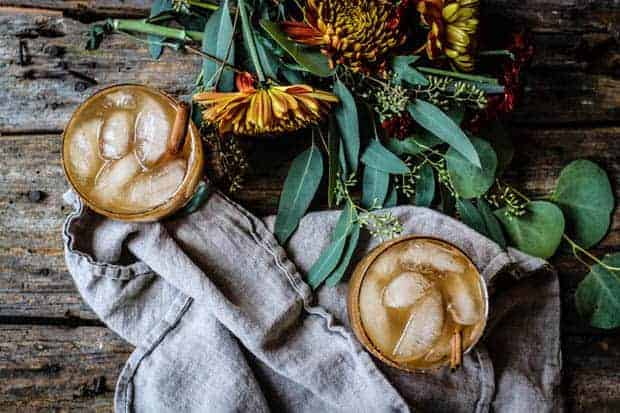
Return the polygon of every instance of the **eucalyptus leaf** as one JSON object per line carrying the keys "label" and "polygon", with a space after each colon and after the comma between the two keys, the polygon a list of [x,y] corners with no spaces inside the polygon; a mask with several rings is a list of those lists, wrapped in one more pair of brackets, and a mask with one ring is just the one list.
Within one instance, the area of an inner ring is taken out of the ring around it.
{"label": "eucalyptus leaf", "polygon": [[348,165],[352,172],[356,172],[358,167],[358,161],[360,146],[360,140],[359,123],[357,107],[353,96],[341,80],[336,79],[333,89],[334,94],[339,98],[340,102],[336,107],[335,112],[335,117],[341,133],[344,152]]}
{"label": "eucalyptus leaf", "polygon": [[345,274],[359,241],[360,229],[359,223],[355,222],[352,226],[349,237],[346,242],[346,248],[340,262],[336,268],[327,279],[325,283],[328,287],[333,287],[339,283]]}
{"label": "eucalyptus leaf", "polygon": [[376,139],[372,139],[363,154],[361,159],[364,164],[373,168],[381,170],[388,173],[400,175],[409,173],[410,171],[406,164],[397,156],[385,147]]}
{"label": "eucalyptus leaf", "polygon": [[261,27],[274,39],[276,43],[292,57],[298,64],[311,73],[320,77],[326,77],[330,76],[334,73],[329,67],[328,58],[319,51],[306,48],[292,41],[280,28],[277,23],[262,18],[260,22]]}
{"label": "eucalyptus leaf", "polygon": [[[149,45],[149,50],[150,54],[153,59],[159,59],[163,51],[163,47],[160,43],[166,40],[162,37],[154,35],[148,35]],[[173,9],[172,0],[154,0],[151,7],[150,13],[150,17],[154,17],[166,11]]]}
{"label": "eucalyptus leaf", "polygon": [[439,209],[446,215],[450,216],[454,215],[455,209],[455,205],[456,199],[444,184],[439,186],[440,189],[441,201],[439,205]]}
{"label": "eucalyptus leaf", "polygon": [[454,148],[450,148],[445,155],[447,170],[455,190],[459,196],[466,199],[475,198],[487,192],[494,182],[497,165],[497,158],[495,153],[490,144],[485,140],[478,138],[472,138],[471,141],[480,157],[481,167],[476,167]]}
{"label": "eucalyptus leaf", "polygon": [[[599,264],[595,264],[591,269],[588,275],[582,280],[578,286],[575,296],[576,307],[581,316],[587,319],[593,327],[608,329],[616,328],[620,326],[620,272],[607,269]],[[602,262],[606,265],[613,267],[620,267],[620,253],[616,253],[605,256]]]}
{"label": "eucalyptus leaf", "polygon": [[496,175],[501,176],[513,159],[515,150],[511,140],[504,128],[499,121],[493,121],[487,128],[480,130],[480,135],[489,141],[496,153],[498,161],[497,171]]}
{"label": "eucalyptus leaf", "polygon": [[392,138],[387,141],[386,146],[390,151],[400,156],[403,155],[417,155],[427,150],[427,148],[432,148],[444,142],[429,132],[416,136],[403,139]]}
{"label": "eucalyptus leaf", "polygon": [[502,224],[505,231],[510,241],[515,247],[524,252],[542,258],[547,259],[553,255],[561,242],[564,231],[565,223],[561,209],[551,202],[543,201],[534,201],[527,204],[526,213],[522,216],[518,216],[508,215],[505,207],[494,212],[496,216]]}
{"label": "eucalyptus leaf", "polygon": [[383,206],[385,208],[391,208],[396,206],[398,202],[398,192],[395,185],[390,185],[388,193]]}
{"label": "eucalyptus leaf", "polygon": [[[223,60],[230,64],[234,64],[234,56],[235,52],[233,36],[234,37],[233,25],[230,14],[228,0],[224,0],[220,8],[213,13],[208,20],[205,26],[202,44],[202,51]],[[205,88],[210,89],[218,87],[217,89],[225,92],[234,90],[234,72],[228,69],[221,67],[222,65],[209,59],[203,59],[203,84]],[[219,84],[216,84],[220,70],[222,70]]]}
{"label": "eucalyptus leaf", "polygon": [[369,209],[375,207],[381,207],[385,201],[389,187],[389,173],[368,166],[364,167],[362,186],[362,198],[361,203],[363,207]]}
{"label": "eucalyptus leaf", "polygon": [[481,161],[472,143],[467,136],[453,120],[436,106],[430,103],[420,99],[416,99],[413,103],[409,104],[407,109],[415,121],[421,126],[435,135],[442,140],[447,143],[471,163],[477,167],[481,167]]}
{"label": "eucalyptus leaf", "polygon": [[418,172],[418,177],[415,186],[415,205],[423,207],[429,207],[434,199],[435,193],[435,180],[433,168],[427,163],[425,163]]}
{"label": "eucalyptus leaf", "polygon": [[340,169],[339,165],[338,152],[340,145],[340,137],[337,131],[334,118],[330,115],[329,119],[328,140],[328,204],[329,208],[332,208],[334,204],[335,191],[338,175]]}
{"label": "eucalyptus leaf", "polygon": [[308,208],[319,186],[323,173],[323,162],[320,150],[314,144],[311,147],[296,157],[293,161],[283,187],[279,202],[278,212],[276,217],[274,233],[280,243],[284,244],[297,227],[300,220]]}
{"label": "eucalyptus leaf", "polygon": [[420,56],[408,55],[403,56],[397,56],[392,59],[391,64],[392,69],[398,76],[398,78],[410,84],[414,85],[427,86],[429,83],[428,79],[421,73],[410,65],[418,60]]}
{"label": "eucalyptus leaf", "polygon": [[181,210],[174,214],[174,218],[179,218],[191,214],[196,211],[204,204],[211,194],[211,190],[209,189],[209,185],[204,182],[205,181],[200,181],[197,187],[193,196]]}
{"label": "eucalyptus leaf", "polygon": [[490,206],[487,201],[483,198],[479,198],[477,201],[477,206],[480,213],[484,221],[487,232],[487,236],[490,238],[503,248],[506,248],[506,240],[503,233],[501,225],[492,211]]}
{"label": "eucalyptus leaf", "polygon": [[341,213],[333,233],[332,241],[322,253],[310,269],[308,273],[308,284],[314,289],[318,287],[336,268],[343,254],[347,239],[354,223],[355,210],[348,202]]}
{"label": "eucalyptus leaf", "polygon": [[462,222],[471,228],[483,235],[487,236],[487,231],[485,223],[482,216],[479,211],[476,207],[470,200],[464,199],[457,199],[456,203],[456,207]]}
{"label": "eucalyptus leaf", "polygon": [[265,44],[266,42],[260,40],[260,35],[254,31],[255,43],[256,47],[258,56],[260,60],[261,66],[263,70],[265,75],[273,79],[277,79],[277,75],[279,66],[279,59]]}
{"label": "eucalyptus leaf", "polygon": [[584,248],[589,248],[599,242],[606,234],[610,225],[610,218],[614,208],[614,197],[607,173],[595,163],[587,160],[577,160],[572,162],[563,169],[558,180],[556,189],[551,198],[563,211],[567,220],[567,231],[574,240]]}

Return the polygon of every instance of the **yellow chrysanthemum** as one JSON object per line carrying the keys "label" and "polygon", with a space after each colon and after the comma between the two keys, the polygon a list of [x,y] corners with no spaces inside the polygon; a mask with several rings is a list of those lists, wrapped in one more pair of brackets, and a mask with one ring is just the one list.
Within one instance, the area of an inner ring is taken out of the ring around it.
{"label": "yellow chrysanthemum", "polygon": [[312,88],[306,85],[277,86],[271,85],[265,88],[256,89],[247,79],[237,82],[239,92],[205,92],[194,95],[194,100],[205,108],[202,115],[204,120],[208,123],[216,126],[221,134],[232,133],[238,135],[253,136],[273,134],[296,131],[309,125],[318,123],[328,111],[331,104],[339,102],[337,97],[330,93]]}
{"label": "yellow chrysanthemum", "polygon": [[363,70],[369,66],[381,62],[383,57],[393,48],[402,44],[405,38],[399,31],[399,20],[393,3],[385,0],[308,0],[304,12],[304,22],[289,21],[283,23],[283,29],[291,39],[300,43],[313,46],[320,46],[322,51],[328,58],[332,67],[336,64],[343,64],[355,71]]}
{"label": "yellow chrysanthemum", "polygon": [[425,49],[430,60],[443,55],[447,56],[460,70],[468,72],[473,70],[475,62],[473,55],[476,48],[476,39],[479,21],[478,17],[479,11],[479,0],[418,0],[416,9],[420,12],[422,22],[430,28],[426,43],[420,50]]}

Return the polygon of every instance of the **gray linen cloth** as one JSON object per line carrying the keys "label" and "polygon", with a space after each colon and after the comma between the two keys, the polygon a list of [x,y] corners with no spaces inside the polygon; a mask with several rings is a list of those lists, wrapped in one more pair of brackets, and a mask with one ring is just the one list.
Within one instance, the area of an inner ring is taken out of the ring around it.
{"label": "gray linen cloth", "polygon": [[[479,268],[492,292],[489,326],[484,338],[464,359],[463,366],[456,374],[445,368],[432,373],[406,374],[374,360],[360,345],[349,328],[346,307],[346,282],[334,288],[321,288],[315,296],[302,278],[327,244],[339,214],[336,210],[306,215],[284,250],[272,236],[273,216],[262,221],[214,190],[205,204],[192,215],[156,223],[124,223],[104,218],[87,209],[72,191],[64,197],[75,209],[66,220],[63,233],[67,266],[84,300],[110,328],[136,347],[120,374],[115,395],[116,412],[399,412],[416,411],[485,412],[558,411],[563,408],[560,395],[559,288],[556,274],[541,260],[501,247],[455,220],[429,209],[406,206],[390,209],[404,225],[404,233],[432,235],[450,241],[465,251]],[[354,263],[379,243],[379,239],[362,239]]]}

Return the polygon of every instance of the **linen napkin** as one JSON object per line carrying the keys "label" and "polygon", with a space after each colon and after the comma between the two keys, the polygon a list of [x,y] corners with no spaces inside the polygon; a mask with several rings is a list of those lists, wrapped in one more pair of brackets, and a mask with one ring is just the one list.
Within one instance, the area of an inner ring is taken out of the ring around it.
{"label": "linen napkin", "polygon": [[[506,250],[455,220],[429,209],[407,206],[390,209],[404,226],[403,236],[412,233],[440,237],[460,247],[476,264],[492,291],[489,325],[483,341],[464,357],[462,369],[452,374],[446,368],[431,373],[407,374],[375,361],[358,343],[348,325],[346,309],[346,282],[334,288],[321,288],[315,296],[302,278],[327,244],[340,212],[330,211],[308,214],[283,250],[271,233],[274,218],[259,219],[214,190],[205,204],[192,215],[155,223],[127,223],[107,219],[89,210],[72,191],[64,196],[74,207],[63,227],[66,263],[83,298],[107,326],[136,347],[119,376],[114,403],[116,412],[402,412],[422,410],[461,412],[511,411],[557,411],[563,409],[560,392],[559,288],[556,274],[543,261],[511,249]],[[357,252],[357,260],[381,242],[375,238],[362,239]]]}

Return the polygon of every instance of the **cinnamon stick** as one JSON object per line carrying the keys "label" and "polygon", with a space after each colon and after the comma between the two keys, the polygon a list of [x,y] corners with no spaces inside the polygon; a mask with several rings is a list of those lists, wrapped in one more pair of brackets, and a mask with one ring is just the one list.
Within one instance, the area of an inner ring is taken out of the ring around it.
{"label": "cinnamon stick", "polygon": [[190,115],[190,108],[188,104],[184,102],[179,102],[177,109],[177,113],[172,128],[171,134],[168,143],[167,149],[170,154],[174,155],[180,152],[183,147],[187,133]]}
{"label": "cinnamon stick", "polygon": [[457,370],[462,363],[462,336],[460,326],[456,326],[454,331],[451,342],[451,349],[450,366],[452,371]]}

